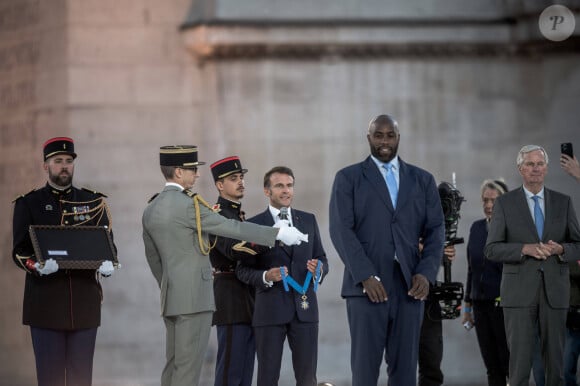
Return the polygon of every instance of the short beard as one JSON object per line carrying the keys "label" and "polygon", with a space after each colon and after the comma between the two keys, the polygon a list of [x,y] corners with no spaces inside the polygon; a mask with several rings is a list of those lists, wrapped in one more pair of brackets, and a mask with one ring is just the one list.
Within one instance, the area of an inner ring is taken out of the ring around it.
{"label": "short beard", "polygon": [[71,185],[72,183],[72,176],[70,173],[67,175],[56,175],[52,174],[49,170],[49,181],[53,183],[54,185],[62,187],[67,187]]}

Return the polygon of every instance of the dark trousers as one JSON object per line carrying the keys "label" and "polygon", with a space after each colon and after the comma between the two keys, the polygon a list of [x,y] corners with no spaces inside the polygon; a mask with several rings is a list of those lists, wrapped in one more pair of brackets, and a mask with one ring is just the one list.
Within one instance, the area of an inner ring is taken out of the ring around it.
{"label": "dark trousers", "polygon": [[30,327],[36,365],[38,386],[90,386],[92,382],[93,359],[95,347],[97,328],[68,331]]}
{"label": "dark trousers", "polygon": [[255,356],[255,342],[253,328],[248,324],[232,324],[228,325],[216,325],[218,345],[218,350],[216,362],[215,380],[214,386],[251,386],[254,368]]}
{"label": "dark trousers", "polygon": [[534,356],[537,352],[538,328],[540,333],[541,350],[545,373],[545,384],[549,386],[564,386],[564,347],[566,331],[566,322],[567,310],[552,308],[547,300],[543,283],[537,290],[537,302],[529,307],[504,307],[504,320],[510,353],[509,380],[510,386],[528,386]]}
{"label": "dark trousers", "polygon": [[426,300],[419,344],[419,357],[418,361],[419,367],[419,386],[438,386],[442,385],[444,377],[441,368],[441,364],[443,356],[443,343],[442,328],[441,309],[438,301]]}
{"label": "dark trousers", "polygon": [[509,365],[509,353],[504,325],[503,311],[501,307],[495,305],[495,301],[491,300],[473,301],[473,308],[475,323],[475,329],[481,354],[486,368],[488,383],[489,386],[506,386],[508,377]]}
{"label": "dark trousers", "polygon": [[[380,303],[373,303],[366,297],[346,297],[347,313],[351,338],[351,359],[352,381],[351,386],[377,386],[381,364],[384,358],[387,363],[388,381],[389,386],[415,386],[417,381],[417,367],[420,331],[423,314],[423,302],[412,298],[408,294],[408,288],[398,264],[395,264],[395,269],[390,286],[391,290],[387,292],[388,301]],[[384,278],[386,283],[388,278]]]}
{"label": "dark trousers", "polygon": [[317,382],[316,376],[318,352],[318,322],[309,323],[300,321],[295,317],[290,323],[282,325],[260,326],[254,328],[258,363],[257,386],[278,386],[284,343],[287,337],[292,356],[292,363],[297,386],[316,386]]}

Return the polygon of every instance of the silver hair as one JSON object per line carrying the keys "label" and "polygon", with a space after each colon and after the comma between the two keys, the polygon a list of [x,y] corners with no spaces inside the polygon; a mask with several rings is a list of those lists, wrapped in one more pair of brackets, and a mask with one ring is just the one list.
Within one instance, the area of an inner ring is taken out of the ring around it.
{"label": "silver hair", "polygon": [[483,194],[486,189],[491,189],[495,190],[501,195],[507,192],[508,190],[507,185],[506,185],[504,180],[500,178],[500,179],[493,180],[495,179],[488,179],[484,180],[481,186],[481,195],[483,198]]}
{"label": "silver hair", "polygon": [[516,161],[517,166],[519,167],[522,165],[525,154],[529,153],[533,151],[540,150],[543,154],[546,165],[549,163],[548,155],[544,148],[540,146],[536,145],[526,145],[522,147],[518,153]]}

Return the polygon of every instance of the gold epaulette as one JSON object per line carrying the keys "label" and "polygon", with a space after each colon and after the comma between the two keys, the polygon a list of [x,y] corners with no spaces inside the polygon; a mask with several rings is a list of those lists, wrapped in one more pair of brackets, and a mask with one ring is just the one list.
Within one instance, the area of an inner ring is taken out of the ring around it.
{"label": "gold epaulette", "polygon": [[159,194],[160,193],[155,193],[147,202],[148,204],[152,202]]}
{"label": "gold epaulette", "polygon": [[88,192],[107,198],[107,195],[104,194],[100,192],[84,187],[81,188],[81,189]]}
{"label": "gold epaulette", "polygon": [[27,193],[23,194],[22,194],[18,196],[12,200],[12,203],[14,203],[19,199],[24,197],[37,190],[35,187],[34,189],[33,189]]}

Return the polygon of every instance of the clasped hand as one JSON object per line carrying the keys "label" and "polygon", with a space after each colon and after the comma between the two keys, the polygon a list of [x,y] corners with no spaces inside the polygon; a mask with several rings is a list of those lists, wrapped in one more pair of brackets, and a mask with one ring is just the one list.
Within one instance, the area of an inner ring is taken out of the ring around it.
{"label": "clasped hand", "polygon": [[524,244],[522,250],[522,254],[527,255],[539,260],[546,260],[550,256],[555,255],[559,255],[563,254],[564,250],[562,246],[551,240],[546,243],[541,242],[536,244]]}

